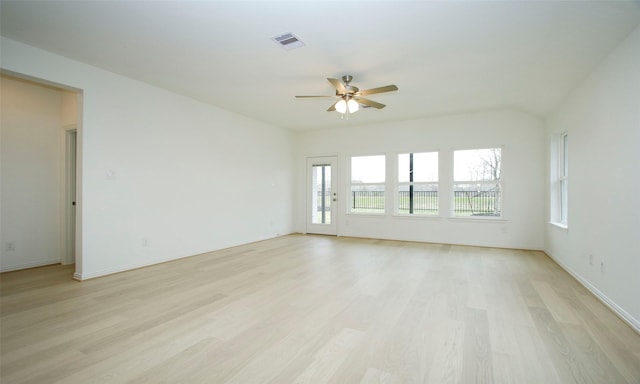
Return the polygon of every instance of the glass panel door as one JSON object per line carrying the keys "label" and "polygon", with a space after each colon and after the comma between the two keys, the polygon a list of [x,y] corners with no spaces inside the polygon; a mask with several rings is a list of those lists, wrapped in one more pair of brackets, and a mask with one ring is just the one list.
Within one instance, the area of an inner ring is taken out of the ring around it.
{"label": "glass panel door", "polygon": [[336,157],[323,157],[321,158],[309,158],[307,162],[308,164],[308,197],[307,232],[311,233],[336,235],[336,230],[335,217],[337,197],[337,190],[335,187],[335,181]]}
{"label": "glass panel door", "polygon": [[312,198],[311,220],[313,224],[331,224],[331,170],[332,168],[330,164],[314,164],[312,167],[312,182],[311,186],[312,190],[311,200]]}

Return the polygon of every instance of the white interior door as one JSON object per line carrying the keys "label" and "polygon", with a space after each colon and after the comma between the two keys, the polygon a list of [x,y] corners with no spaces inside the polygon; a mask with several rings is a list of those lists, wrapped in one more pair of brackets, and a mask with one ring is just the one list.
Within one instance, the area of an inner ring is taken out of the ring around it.
{"label": "white interior door", "polygon": [[337,235],[337,229],[336,222],[337,220],[336,214],[337,198],[338,198],[336,181],[337,171],[337,157],[314,157],[307,159],[307,217],[306,232],[316,234]]}

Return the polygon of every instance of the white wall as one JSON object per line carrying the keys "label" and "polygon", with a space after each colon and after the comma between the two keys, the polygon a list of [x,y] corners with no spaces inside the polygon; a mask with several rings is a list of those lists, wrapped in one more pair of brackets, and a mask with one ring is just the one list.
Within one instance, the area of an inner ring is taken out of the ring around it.
{"label": "white wall", "polygon": [[0,261],[0,271],[4,271],[49,264],[60,262],[60,229],[61,199],[60,168],[62,159],[60,151],[62,112],[62,94],[60,90],[2,76],[0,77],[1,121],[0,125],[2,147],[1,154],[1,223],[2,227]]}
{"label": "white wall", "polygon": [[[296,192],[296,213],[295,230],[305,232],[306,170],[304,166],[306,156],[337,155],[339,163],[339,190],[341,194],[338,216],[338,235],[473,245],[533,249],[542,249],[544,244],[543,224],[544,220],[544,125],[541,119],[518,111],[498,110],[479,113],[461,114],[427,119],[351,127],[346,124],[337,129],[297,133],[296,140]],[[387,154],[387,177],[392,174],[396,153],[440,150],[440,186],[445,206],[449,197],[444,195],[452,188],[453,149],[503,147],[503,160],[504,220],[450,219],[448,209],[438,219],[397,217],[390,212],[383,216],[369,216],[347,214],[348,192],[348,166],[352,155]],[[366,110],[357,113],[379,113],[374,110]],[[352,117],[354,125],[358,115]]]}
{"label": "white wall", "polygon": [[[556,135],[566,131],[569,135],[569,227],[566,231],[550,224],[546,226],[546,251],[578,279],[615,309],[636,328],[640,330],[640,191],[640,27],[634,31],[562,105],[549,120],[547,138],[548,148]],[[589,262],[589,254],[593,255],[593,266]],[[604,261],[604,272],[600,267],[600,261]]]}
{"label": "white wall", "polygon": [[65,127],[77,126],[79,117],[78,115],[79,111],[79,106],[78,101],[79,93],[66,90],[62,90],[62,126]]}
{"label": "white wall", "polygon": [[1,63],[3,69],[82,90],[82,119],[79,135],[81,170],[79,177],[82,185],[79,196],[81,260],[76,267],[76,278],[87,278],[272,237],[292,232],[292,140],[290,132],[112,73],[7,39],[1,38]]}

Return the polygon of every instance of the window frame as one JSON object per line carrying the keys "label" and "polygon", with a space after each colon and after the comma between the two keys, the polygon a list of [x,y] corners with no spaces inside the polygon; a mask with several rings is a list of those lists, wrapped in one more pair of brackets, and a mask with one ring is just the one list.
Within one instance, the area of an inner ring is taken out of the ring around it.
{"label": "window frame", "polygon": [[[376,153],[378,154],[353,155],[349,156],[349,166],[347,191],[349,198],[346,210],[348,215],[361,215],[384,216],[387,212],[387,179],[388,181],[387,172],[388,162],[386,153]],[[371,182],[353,183],[353,158],[361,158],[363,157],[382,157],[384,161],[383,170],[384,180],[380,182]],[[382,189],[382,210],[379,212],[362,212],[354,211],[354,207],[353,186],[376,187]]]}
{"label": "window frame", "polygon": [[[440,216],[440,150],[424,150],[419,152],[414,151],[406,152],[398,152],[395,157],[394,188],[394,214],[403,217],[409,217],[432,218]],[[400,156],[403,155],[430,154],[436,153],[437,171],[437,181],[400,181],[400,172],[399,168],[400,164]],[[414,187],[425,186],[436,186],[436,208],[435,212],[418,213],[414,212],[404,213],[400,212],[400,187],[404,186]]]}
{"label": "window frame", "polygon": [[[505,220],[504,207],[504,174],[503,172],[504,146],[494,146],[470,148],[464,148],[454,149],[451,154],[452,158],[451,190],[450,197],[451,201],[449,214],[451,219],[460,220],[491,220],[496,221]],[[456,152],[463,151],[486,150],[494,150],[496,149],[500,151],[499,170],[499,176],[497,180],[456,180],[455,169],[456,169],[455,156]],[[481,186],[489,185],[490,186],[498,185],[499,215],[466,215],[456,214],[455,208],[456,204],[456,186],[461,185],[472,185],[470,184]]]}

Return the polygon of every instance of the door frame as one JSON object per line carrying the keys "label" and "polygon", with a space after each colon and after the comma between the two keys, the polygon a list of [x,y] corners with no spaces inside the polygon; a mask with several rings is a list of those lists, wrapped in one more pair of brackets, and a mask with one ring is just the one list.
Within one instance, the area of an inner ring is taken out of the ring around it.
{"label": "door frame", "polygon": [[[305,233],[338,236],[338,223],[337,216],[339,199],[338,166],[338,155],[327,155],[325,156],[310,156],[306,157],[306,175],[305,198]],[[311,169],[314,164],[331,164],[331,175],[332,201],[331,208],[331,224],[315,224],[311,223],[311,215],[312,203],[311,192],[312,174]]]}
{"label": "door frame", "polygon": [[77,280],[82,280],[83,267],[82,242],[83,225],[82,218],[82,190],[83,180],[82,176],[83,162],[83,133],[84,89],[69,86],[49,79],[36,77],[0,68],[0,73],[46,86],[49,86],[74,93],[77,101],[76,112],[76,123],[62,126],[58,141],[59,149],[59,175],[58,179],[59,191],[59,202],[58,211],[59,231],[58,260],[62,263],[66,263],[67,231],[66,208],[67,195],[66,174],[66,149],[67,131],[76,130],[76,160],[75,173],[76,189],[75,228],[71,230],[75,232],[75,266],[73,278]]}

